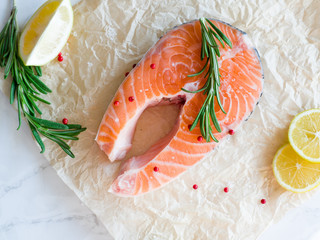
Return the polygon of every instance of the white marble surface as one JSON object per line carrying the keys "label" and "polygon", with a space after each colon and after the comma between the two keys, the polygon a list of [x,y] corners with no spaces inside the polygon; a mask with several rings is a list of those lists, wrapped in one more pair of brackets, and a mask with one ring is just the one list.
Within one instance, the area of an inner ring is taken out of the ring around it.
{"label": "white marble surface", "polygon": [[47,161],[40,153],[36,145],[31,139],[31,135],[26,124],[23,122],[21,131],[16,131],[17,125],[17,113],[9,103],[7,97],[0,92],[0,193],[0,240],[57,240],[111,240],[112,238],[105,228],[97,218],[76,196],[62,181]]}
{"label": "white marble surface", "polygon": [[[97,218],[75,195],[62,181],[40,153],[35,143],[31,139],[31,133],[24,122],[20,131],[16,131],[17,123],[17,113],[10,105],[8,100],[0,91],[0,211],[0,240],[53,240],[58,239],[77,240],[81,239],[88,240],[108,240],[112,239],[105,228]],[[320,191],[314,197],[298,208],[292,210],[279,223],[272,225],[258,240],[281,240],[285,239],[296,240],[320,240]],[[19,22],[23,24],[26,20],[45,0],[17,0]],[[0,29],[9,15],[11,0],[1,0],[0,9]]]}

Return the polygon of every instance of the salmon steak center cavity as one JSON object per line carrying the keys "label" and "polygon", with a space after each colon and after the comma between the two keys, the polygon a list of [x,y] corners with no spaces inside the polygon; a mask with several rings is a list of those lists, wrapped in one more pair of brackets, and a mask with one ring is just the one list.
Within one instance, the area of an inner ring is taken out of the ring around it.
{"label": "salmon steak center cavity", "polygon": [[[142,155],[133,157],[122,162],[118,175],[108,191],[120,196],[136,196],[159,188],[174,179],[197,163],[215,148],[219,143],[202,141],[199,124],[190,132],[189,127],[195,119],[206,98],[203,92],[197,93],[185,93],[182,89],[194,91],[202,87],[206,82],[205,73],[194,77],[187,76],[199,72],[207,61],[200,58],[202,41],[200,21],[193,21],[174,28],[161,38],[146,54],[126,78],[117,91],[102,120],[95,140],[111,161],[123,159],[132,146],[132,141],[138,119],[146,108],[162,104],[181,104],[180,112],[176,122],[170,133],[152,146]],[[227,24],[216,20],[211,20],[232,42],[232,49],[227,46],[223,47],[218,43],[221,55],[218,59],[219,69],[221,76],[219,92],[222,104],[226,114],[222,112],[217,103],[215,105],[215,112],[221,128],[221,132],[217,132],[212,122],[211,123],[214,135],[219,141],[229,134],[230,130],[236,130],[244,120],[248,118],[254,109],[262,93],[263,83],[263,72],[258,53],[246,33]]]}

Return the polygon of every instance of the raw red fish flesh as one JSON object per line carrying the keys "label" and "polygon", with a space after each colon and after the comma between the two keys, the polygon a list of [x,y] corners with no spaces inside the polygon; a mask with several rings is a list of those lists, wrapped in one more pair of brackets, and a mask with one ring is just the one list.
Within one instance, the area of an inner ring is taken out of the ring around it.
{"label": "raw red fish flesh", "polygon": [[[206,81],[204,74],[194,77],[187,76],[200,71],[205,64],[205,60],[201,61],[200,56],[202,40],[199,21],[193,21],[174,28],[161,38],[147,53],[126,78],[116,93],[105,114],[100,125],[96,140],[101,149],[106,153],[111,161],[124,158],[131,147],[131,143],[134,133],[136,124],[140,116],[146,108],[160,104],[182,104],[181,111],[176,123],[170,133],[155,144],[143,155],[130,158],[122,163],[118,175],[111,186],[109,191],[120,196],[134,196],[149,192],[162,186],[175,178],[197,163],[216,147],[217,143],[213,141],[206,142],[200,138],[201,134],[199,125],[190,132],[188,126],[193,123],[205,99],[203,93],[192,94],[184,92],[181,88],[193,91],[202,87]],[[245,33],[221,21],[211,20],[232,42],[233,48],[219,46],[221,56],[218,60],[221,77],[220,95],[224,109],[228,114],[223,114],[217,103],[215,111],[221,127],[222,132],[215,131],[214,135],[219,141],[227,135],[231,129],[235,131],[241,123],[249,117],[262,94],[263,82],[263,72],[258,53]]]}

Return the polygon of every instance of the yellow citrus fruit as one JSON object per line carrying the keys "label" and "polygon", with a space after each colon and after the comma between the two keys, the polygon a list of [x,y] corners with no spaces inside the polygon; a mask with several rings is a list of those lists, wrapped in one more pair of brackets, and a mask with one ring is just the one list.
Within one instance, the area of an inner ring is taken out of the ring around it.
{"label": "yellow citrus fruit", "polygon": [[286,144],[278,150],[273,160],[273,171],[276,178],[279,184],[286,189],[290,191],[298,193],[305,192],[309,191],[316,187],[320,184],[320,164],[310,162],[304,159],[294,151],[290,144]]}
{"label": "yellow citrus fruit", "polygon": [[303,158],[311,162],[318,163],[320,162],[320,109],[311,109],[303,112],[297,115],[292,121],[290,125],[288,135],[290,144],[297,153]]}
{"label": "yellow citrus fruit", "polygon": [[47,63],[56,57],[68,40],[73,24],[73,12],[70,0],[49,0],[42,5],[30,19],[23,30],[19,42],[19,53],[25,65],[41,66]]}

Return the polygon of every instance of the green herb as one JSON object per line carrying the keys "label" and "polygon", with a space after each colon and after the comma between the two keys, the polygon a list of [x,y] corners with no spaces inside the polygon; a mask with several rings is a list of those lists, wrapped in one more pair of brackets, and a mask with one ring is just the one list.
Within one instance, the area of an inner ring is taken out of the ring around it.
{"label": "green herb", "polygon": [[225,47],[224,42],[232,49],[232,44],[230,40],[209,20],[205,18],[200,18],[199,20],[201,27],[202,40],[201,57],[202,61],[206,56],[206,62],[203,68],[197,73],[187,76],[192,78],[201,74],[207,69],[205,76],[207,80],[205,84],[201,89],[194,91],[189,91],[182,88],[183,91],[191,93],[195,93],[202,92],[207,95],[207,96],[196,118],[191,126],[190,131],[194,129],[198,122],[200,122],[200,128],[202,136],[206,139],[207,143],[211,141],[211,137],[215,142],[219,142],[218,141],[212,132],[212,128],[210,122],[210,118],[214,126],[217,131],[221,133],[221,129],[215,113],[214,107],[215,99],[216,98],[218,104],[223,113],[227,114],[226,113],[222,106],[219,94],[220,78],[219,68],[218,64],[217,57],[221,57],[216,39],[221,43],[222,47]]}
{"label": "green herb", "polygon": [[82,125],[70,124],[66,125],[37,117],[35,116],[43,114],[37,105],[37,101],[47,104],[51,103],[38,96],[41,94],[46,94],[52,92],[40,79],[42,72],[40,67],[36,66],[25,66],[18,53],[18,26],[16,18],[17,10],[14,0],[14,6],[8,21],[0,33],[0,67],[4,68],[4,78],[6,79],[11,72],[12,80],[10,95],[10,103],[13,104],[15,99],[17,100],[19,126],[17,130],[20,129],[21,123],[21,115],[23,114],[27,121],[34,137],[41,149],[42,154],[45,150],[45,146],[40,136],[41,135],[57,143],[70,157],[74,158],[74,155],[70,149],[70,146],[63,140],[78,140],[78,135],[87,129],[80,126]]}

